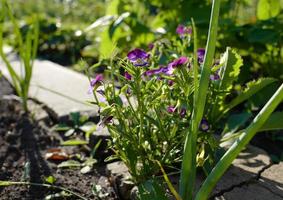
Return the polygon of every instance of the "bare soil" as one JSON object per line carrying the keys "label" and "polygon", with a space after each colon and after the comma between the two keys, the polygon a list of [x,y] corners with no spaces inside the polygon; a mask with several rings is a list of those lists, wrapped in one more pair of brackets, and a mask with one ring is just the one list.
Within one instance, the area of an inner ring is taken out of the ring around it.
{"label": "bare soil", "polygon": [[[53,131],[44,123],[33,120],[31,116],[23,113],[21,105],[18,101],[3,99],[3,95],[8,95],[13,94],[13,89],[2,76],[0,79],[0,181],[27,181],[35,183],[45,183],[45,177],[52,176],[56,178],[55,185],[67,188],[72,191],[79,194],[87,199],[98,199],[91,190],[94,184],[100,183],[104,192],[109,194],[106,199],[117,199],[114,191],[107,179],[105,172],[105,165],[102,163],[97,165],[90,173],[86,174],[80,173],[79,169],[58,169],[57,163],[45,159],[46,150],[53,148],[58,148],[60,137],[58,133]],[[60,190],[45,187],[17,185],[17,186],[0,187],[0,200],[36,200],[45,199],[46,196],[60,192]],[[73,195],[69,197],[61,197],[53,199],[79,199]],[[73,151],[76,151],[84,156],[88,156],[78,148]],[[102,184],[101,179],[104,180]]]}

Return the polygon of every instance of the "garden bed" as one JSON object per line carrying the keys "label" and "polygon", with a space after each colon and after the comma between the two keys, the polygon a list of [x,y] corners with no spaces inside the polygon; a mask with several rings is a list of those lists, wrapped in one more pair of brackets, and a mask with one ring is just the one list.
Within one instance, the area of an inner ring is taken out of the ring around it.
{"label": "garden bed", "polygon": [[[38,121],[31,116],[24,114],[22,110],[21,105],[17,100],[12,99],[13,91],[9,84],[2,78],[0,92],[0,137],[0,180],[11,181],[28,181],[34,183],[46,183],[45,179],[52,175],[56,180],[54,184],[57,186],[65,187],[74,192],[79,194],[88,199],[93,199],[94,197],[92,190],[93,185],[97,184],[101,185],[104,192],[109,194],[107,199],[116,199],[115,191],[110,187],[108,179],[106,178],[105,165],[98,163],[91,172],[87,174],[83,174],[77,169],[58,169],[56,159],[50,160],[46,160],[46,152],[59,147],[61,137],[42,121]],[[11,186],[0,188],[0,193],[1,199],[42,199],[47,196],[61,191],[57,189],[35,186]],[[82,156],[88,156],[77,147],[75,148],[60,148],[67,151],[68,155],[80,154]],[[4,98],[3,95],[9,95]]]}

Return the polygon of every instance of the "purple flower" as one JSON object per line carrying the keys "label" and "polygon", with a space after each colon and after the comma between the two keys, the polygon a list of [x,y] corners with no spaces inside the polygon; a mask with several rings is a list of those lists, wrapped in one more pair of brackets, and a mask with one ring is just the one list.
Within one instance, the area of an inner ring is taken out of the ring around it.
{"label": "purple flower", "polygon": [[149,43],[148,45],[148,49],[151,50],[154,48],[154,44],[153,43]]}
{"label": "purple flower", "polygon": [[176,29],[176,33],[182,38],[186,35],[191,35],[192,33],[192,29],[191,27],[187,27],[183,25],[180,24]]}
{"label": "purple flower", "polygon": [[108,117],[104,117],[99,124],[99,126],[105,127],[105,125],[112,123],[113,123],[113,116],[106,116]]}
{"label": "purple flower", "polygon": [[219,74],[217,72],[215,73],[210,75],[210,80],[215,81],[219,80],[220,78]]}
{"label": "purple flower", "polygon": [[171,86],[175,83],[174,82],[173,80],[168,80],[168,85]]}
{"label": "purple flower", "polygon": [[103,96],[105,95],[105,91],[101,89],[99,90],[96,91],[96,92]]}
{"label": "purple flower", "polygon": [[205,54],[205,49],[203,48],[199,48],[197,51],[198,61],[199,63],[203,63]]}
{"label": "purple flower", "polygon": [[176,109],[175,108],[174,106],[168,106],[167,108],[167,112],[170,113],[174,113]]}
{"label": "purple flower", "polygon": [[163,73],[166,75],[170,75],[169,76],[173,74],[174,70],[173,66],[169,64],[167,67],[163,67],[162,72]]}
{"label": "purple flower", "polygon": [[143,73],[147,76],[157,75],[161,73],[162,73],[162,68],[157,68],[159,69],[154,69],[148,70],[145,72]]}
{"label": "purple flower", "polygon": [[130,62],[135,66],[144,66],[148,64],[149,53],[148,55],[144,50],[140,49],[137,48],[133,50],[128,53],[127,56]]}
{"label": "purple flower", "polygon": [[168,68],[173,67],[171,68],[175,68],[185,64],[187,61],[188,63],[188,58],[183,56],[179,58],[174,60],[173,62],[169,63]]}
{"label": "purple flower", "polygon": [[95,88],[99,86],[103,80],[103,76],[102,74],[98,74],[94,79],[91,79],[90,83],[90,87],[88,91],[88,94],[91,94]]}
{"label": "purple flower", "polygon": [[203,118],[200,123],[200,128],[199,126],[200,130],[201,130],[206,132],[209,128],[210,127],[208,121],[204,118]]}
{"label": "purple flower", "polygon": [[186,114],[186,109],[185,108],[181,108],[180,114],[181,118],[184,118]]}
{"label": "purple flower", "polygon": [[103,79],[103,75],[102,74],[98,74],[95,78],[91,80],[90,85],[93,87],[99,84],[100,84]]}
{"label": "purple flower", "polygon": [[159,75],[159,74],[172,75],[174,70],[172,66],[169,66],[165,67],[161,67],[157,69],[154,69],[148,70],[144,73],[146,76]]}
{"label": "purple flower", "polygon": [[131,80],[132,78],[132,76],[126,71],[124,75],[124,76],[127,80]]}

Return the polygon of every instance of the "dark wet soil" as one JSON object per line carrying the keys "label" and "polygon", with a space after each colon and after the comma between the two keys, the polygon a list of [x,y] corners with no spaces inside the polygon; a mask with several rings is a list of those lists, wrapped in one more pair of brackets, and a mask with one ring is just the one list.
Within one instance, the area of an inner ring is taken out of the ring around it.
{"label": "dark wet soil", "polygon": [[[104,192],[110,194],[105,199],[116,199],[116,196],[106,177],[105,170],[105,165],[101,164],[97,164],[91,172],[87,174],[82,174],[79,169],[61,169],[57,167],[58,162],[46,160],[45,156],[47,150],[59,147],[60,136],[42,122],[35,121],[31,116],[23,113],[20,103],[14,100],[3,99],[3,95],[13,94],[13,90],[6,81],[0,78],[0,181],[23,181],[37,183],[46,183],[45,178],[52,175],[56,180],[54,185],[64,187],[88,199],[98,199],[97,195],[92,194],[92,186],[98,183],[101,185]],[[60,192],[60,190],[51,188],[36,186],[28,186],[19,185],[15,186],[0,187],[0,200],[36,200],[45,199],[46,196]],[[63,197],[53,198],[55,199],[80,199],[74,196]],[[76,149],[77,153],[81,154],[81,156],[87,156]]]}

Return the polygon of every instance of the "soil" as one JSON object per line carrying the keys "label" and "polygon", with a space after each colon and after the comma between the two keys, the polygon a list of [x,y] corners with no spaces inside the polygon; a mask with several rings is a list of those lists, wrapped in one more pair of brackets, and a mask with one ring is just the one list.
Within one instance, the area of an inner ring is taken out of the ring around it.
{"label": "soil", "polygon": [[[105,199],[118,199],[106,176],[105,169],[105,165],[101,164],[97,164],[91,172],[87,174],[82,174],[79,169],[61,169],[57,167],[58,162],[46,160],[45,156],[47,151],[53,148],[60,148],[60,135],[42,122],[35,121],[31,116],[23,113],[20,103],[15,100],[3,98],[3,95],[9,95],[13,94],[12,88],[3,77],[0,80],[0,168],[0,181],[28,181],[34,183],[45,183],[45,178],[52,175],[56,180],[54,185],[64,187],[88,199],[99,199],[92,192],[93,185],[99,183],[102,187],[102,191],[109,194]],[[38,186],[30,186],[19,185],[15,186],[0,187],[0,200],[36,200],[45,199],[46,196],[60,192],[60,190],[56,189]],[[79,147],[72,149],[73,153],[79,154],[86,157],[85,152],[80,152]],[[73,195],[68,197],[61,197],[53,199],[79,199]]]}

